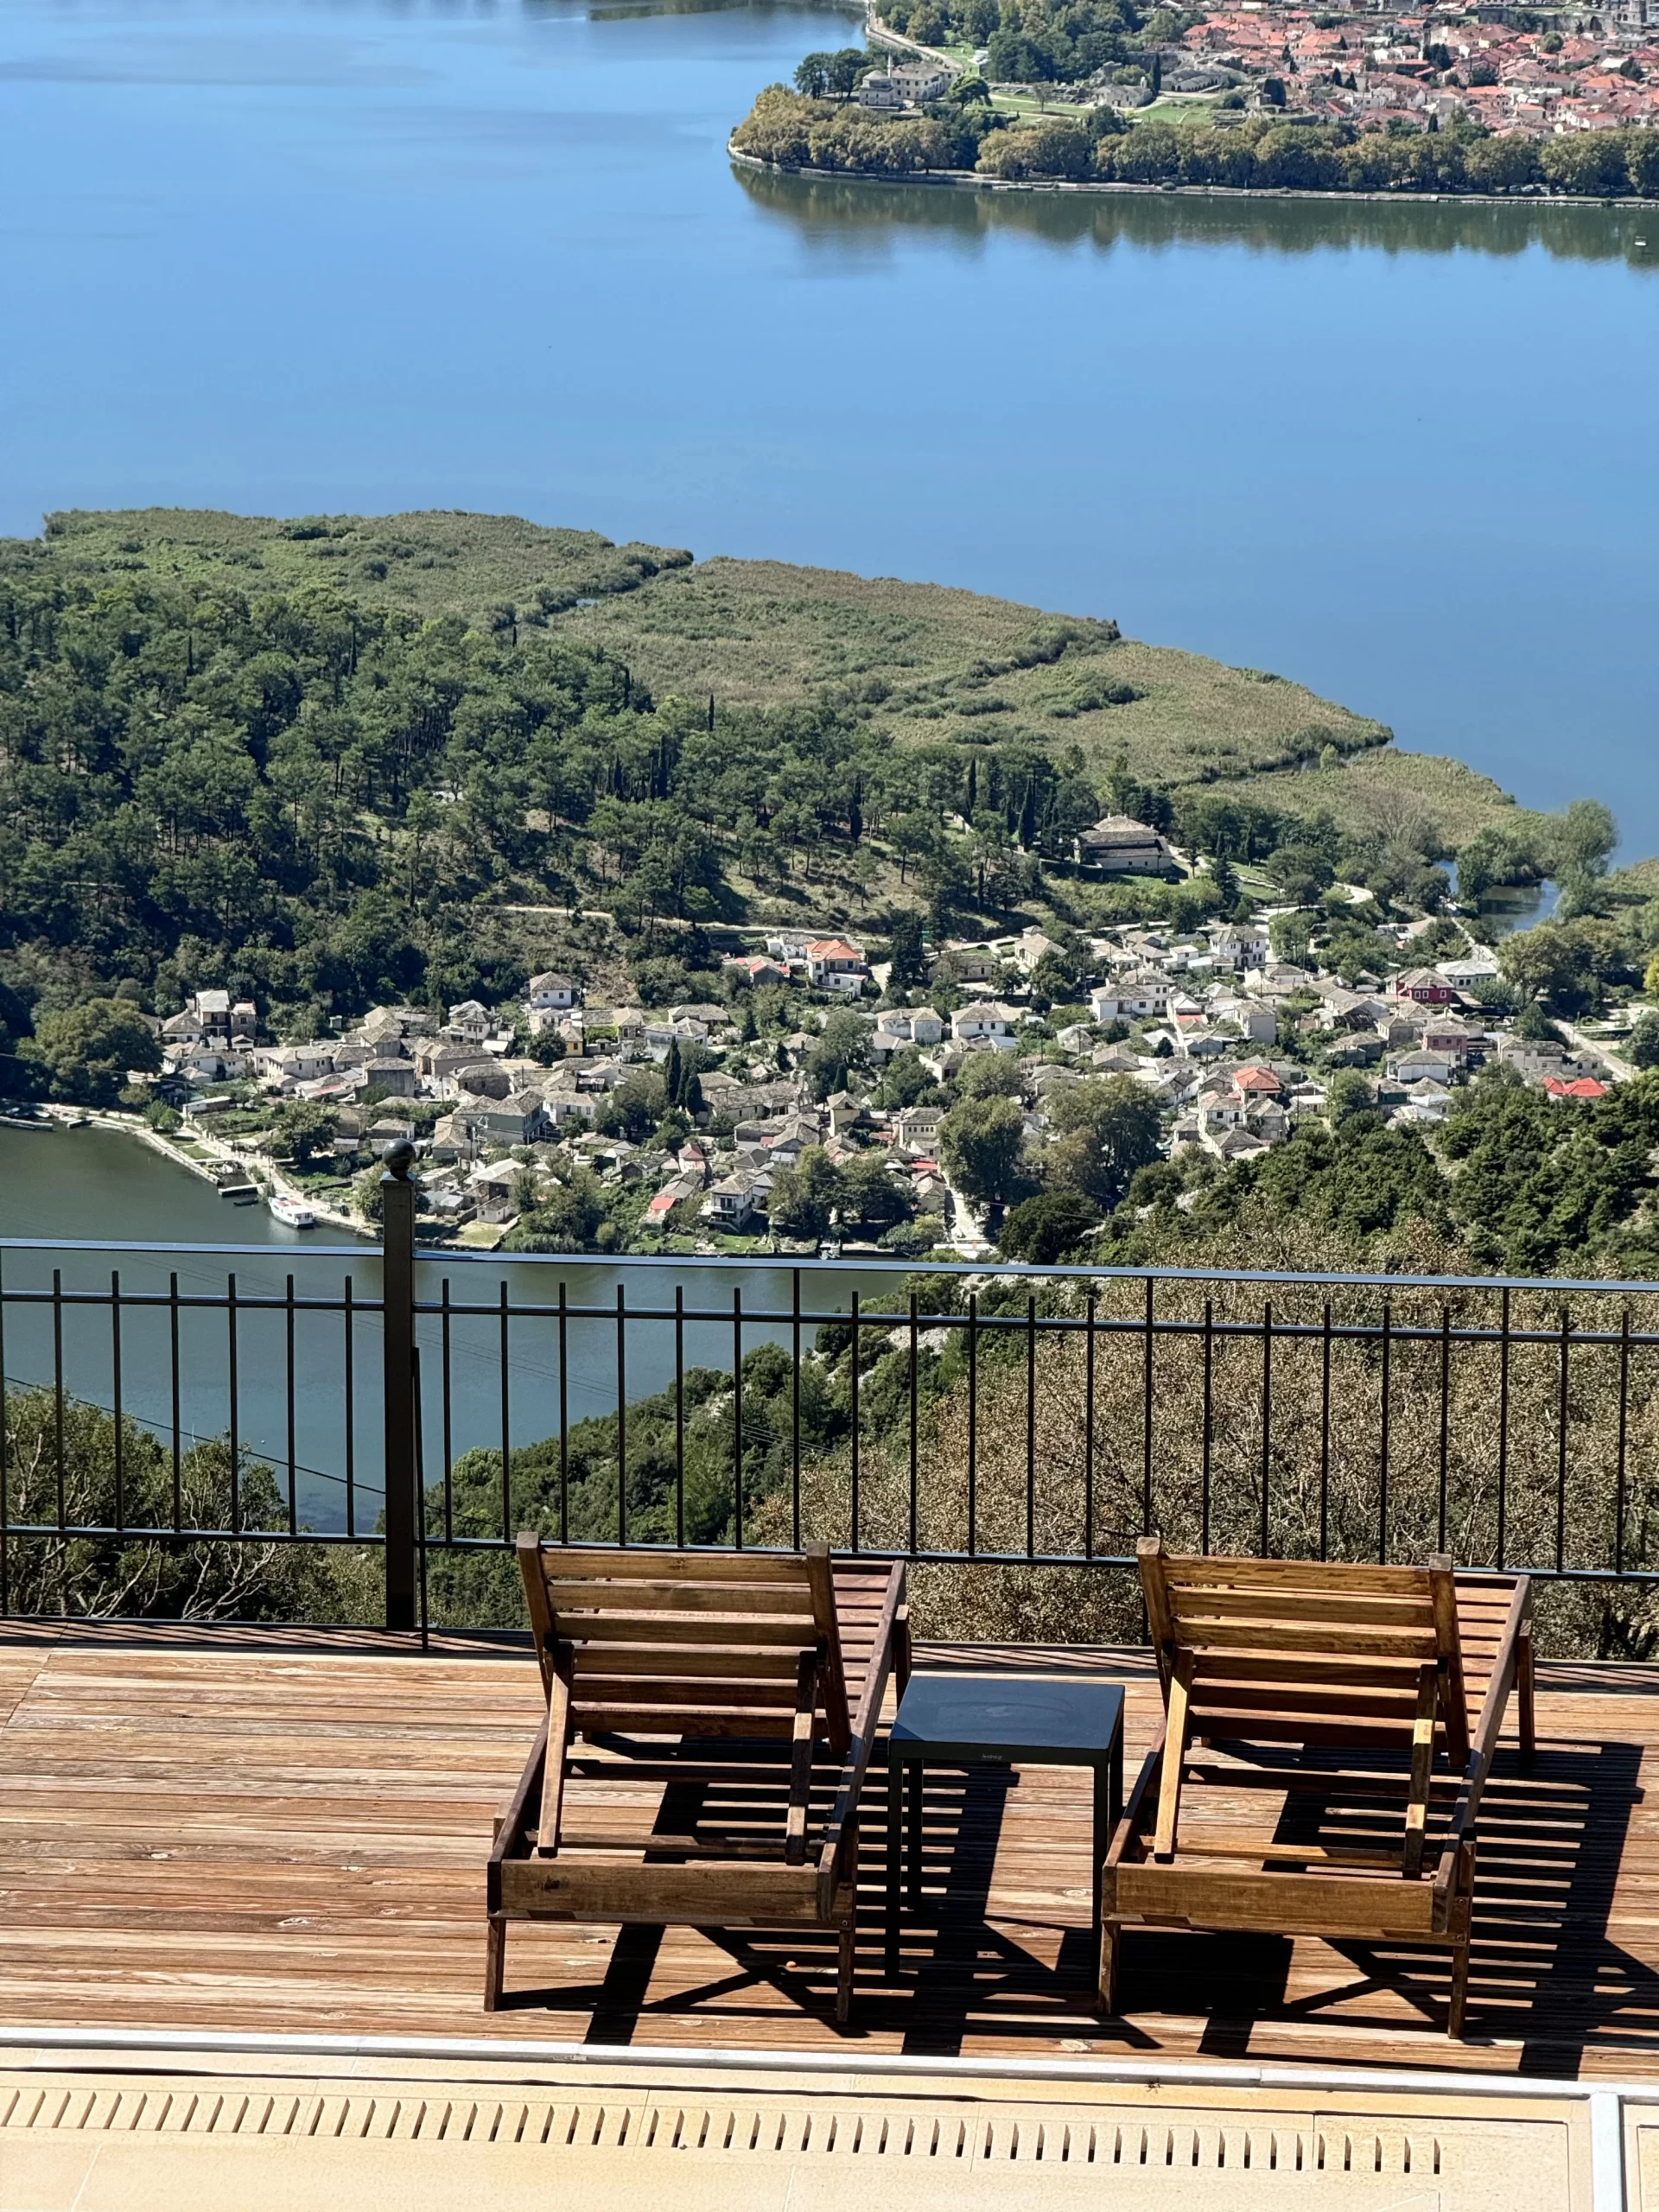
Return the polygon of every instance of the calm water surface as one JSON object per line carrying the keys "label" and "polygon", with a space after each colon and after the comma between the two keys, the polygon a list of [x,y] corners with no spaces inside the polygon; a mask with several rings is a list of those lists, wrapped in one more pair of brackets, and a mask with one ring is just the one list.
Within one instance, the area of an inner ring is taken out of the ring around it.
{"label": "calm water surface", "polygon": [[[352,1320],[353,1412],[348,1424],[345,1313],[303,1311],[308,1297],[340,1307],[348,1276],[357,1300],[379,1296],[378,1250],[366,1242],[346,1253],[318,1248],[329,1233],[288,1230],[260,1207],[224,1202],[207,1183],[128,1137],[93,1129],[0,1130],[0,1238],[255,1247],[227,1254],[6,1249],[0,1255],[7,1290],[50,1293],[55,1270],[64,1292],[108,1291],[117,1269],[124,1300],[180,1290],[180,1425],[184,1442],[226,1435],[230,1427],[230,1328],[223,1306],[232,1270],[238,1299],[236,1400],[239,1440],[267,1460],[284,1484],[290,1446],[286,1314],[257,1303],[296,1293],[292,1448],[300,1515],[315,1529],[345,1529],[348,1462],[358,1529],[372,1529],[382,1505],[378,1317],[358,1315]],[[669,1313],[679,1285],[687,1313],[721,1316],[684,1325],[683,1363],[731,1370],[734,1287],[747,1315],[791,1311],[791,1270],[766,1266],[616,1268],[589,1262],[507,1262],[437,1255],[419,1269],[418,1296],[437,1304],[448,1278],[453,1306],[494,1306],[505,1283],[513,1306],[537,1309],[509,1325],[506,1419],[510,1449],[556,1433],[561,1413],[557,1300],[605,1317],[567,1321],[564,1399],[569,1421],[615,1410],[619,1397],[615,1299],[621,1282],[628,1306]],[[496,1316],[458,1313],[449,1321],[449,1453],[502,1443],[501,1330]],[[130,1304],[121,1324],[121,1406],[165,1439],[172,1437],[173,1394],[169,1309]],[[116,1392],[109,1306],[76,1307],[61,1307],[65,1382],[71,1394],[110,1409]],[[3,1313],[3,1373],[10,1388],[51,1382],[54,1306],[11,1301]],[[627,1402],[671,1386],[675,1370],[672,1319],[626,1324],[622,1380]],[[425,1465],[429,1483],[445,1464],[441,1317],[421,1321]],[[844,1312],[852,1290],[893,1289],[893,1278],[850,1268],[802,1272],[803,1311]],[[792,1340],[791,1325],[743,1319],[741,1350]],[[192,1296],[221,1300],[218,1308],[191,1309]]]}
{"label": "calm water surface", "polygon": [[[807,183],[733,174],[722,143],[759,86],[855,31],[850,18],[799,8],[585,7],[580,0],[8,0],[0,12],[0,219],[7,276],[0,377],[0,528],[28,533],[48,507],[188,502],[273,512],[467,505],[721,550],[938,579],[1120,620],[1131,632],[1291,674],[1395,725],[1405,744],[1464,756],[1539,804],[1593,791],[1616,805],[1630,852],[1659,851],[1659,794],[1649,772],[1659,696],[1652,641],[1659,453],[1649,417],[1659,338],[1659,212],[1065,200]],[[896,498],[881,465],[896,450],[921,458]]]}

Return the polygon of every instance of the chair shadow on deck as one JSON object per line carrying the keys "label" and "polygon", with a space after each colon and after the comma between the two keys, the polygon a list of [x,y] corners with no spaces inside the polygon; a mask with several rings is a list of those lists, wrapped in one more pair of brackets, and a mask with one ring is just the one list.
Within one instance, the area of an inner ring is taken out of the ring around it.
{"label": "chair shadow on deck", "polygon": [[[1610,1930],[1620,1867],[1639,1790],[1640,1744],[1611,1739],[1567,1746],[1541,1744],[1529,1772],[1511,1749],[1502,1753],[1481,1809],[1467,2039],[1473,2045],[1519,2047],[1518,2072],[1575,2078],[1590,2048],[1659,2056],[1659,1972],[1613,1942]],[[1129,2014],[1149,2025],[1156,2019],[1143,2000],[1156,1987],[1160,2012],[1205,2019],[1198,2049],[1209,2057],[1236,2059],[1250,2055],[1255,2031],[1275,2025],[1324,2027],[1337,2033],[1402,2038],[1398,2064],[1456,2063],[1457,2047],[1444,2041],[1451,1967],[1446,1956],[1402,1947],[1268,1936],[1131,1931],[1125,1941],[1125,1994]]]}
{"label": "chair shadow on deck", "polygon": [[[1052,1870],[1015,1867],[1004,1828],[1020,1776],[992,1768],[926,1774],[921,1909],[904,1910],[902,1980],[887,1984],[881,1956],[886,1776],[878,1764],[865,1796],[858,1989],[849,2033],[897,2035],[907,2054],[949,2057],[982,2044],[1087,2045],[1135,2056],[1192,2046],[1191,2023],[1198,2021],[1198,2053],[1221,2060],[1287,2051],[1276,2030],[1324,2036],[1328,2057],[1351,2039],[1366,2064],[1456,2065],[1459,2046],[1445,2040],[1449,1961],[1426,1951],[1268,1936],[1129,1930],[1123,1960],[1126,2017],[1105,2021],[1093,2012],[1096,1953],[1084,1900],[1055,1891]],[[1572,2077],[1593,2048],[1659,2058],[1659,1973],[1611,1940],[1615,1891],[1639,1791],[1640,1742],[1609,1738],[1577,1744],[1545,1739],[1529,1773],[1511,1748],[1502,1752],[1481,1812],[1468,2039],[1472,2046],[1517,2048],[1520,2072]],[[747,2037],[794,2018],[834,2034],[835,1942],[831,1931],[708,1930],[705,1938],[729,1965],[706,1972],[707,1947],[689,1956],[655,1927],[622,1929],[598,1982],[515,1992],[510,2009],[587,2012],[588,2043],[621,2045],[677,2019]],[[700,1808],[671,1786],[657,1826],[682,1832]]]}

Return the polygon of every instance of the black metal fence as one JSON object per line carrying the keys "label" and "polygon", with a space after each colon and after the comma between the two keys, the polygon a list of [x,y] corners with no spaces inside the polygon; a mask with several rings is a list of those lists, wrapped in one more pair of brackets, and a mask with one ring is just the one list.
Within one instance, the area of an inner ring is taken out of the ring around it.
{"label": "black metal fence", "polygon": [[951,1565],[1125,1567],[1143,1529],[1204,1549],[1387,1560],[1448,1549],[1469,1567],[1525,1567],[1548,1579],[1659,1582],[1659,1286],[1621,1282],[957,1267],[914,1274],[865,1262],[504,1257],[418,1247],[410,1186],[389,1177],[382,1249],[174,1247],[0,1244],[0,1612],[45,1610],[39,1561],[53,1559],[56,1611],[113,1610],[133,1549],[373,1548],[381,1557],[387,1626],[416,1626],[432,1563],[503,1553],[526,1523],[554,1540],[750,1548],[825,1536],[840,1550]]}

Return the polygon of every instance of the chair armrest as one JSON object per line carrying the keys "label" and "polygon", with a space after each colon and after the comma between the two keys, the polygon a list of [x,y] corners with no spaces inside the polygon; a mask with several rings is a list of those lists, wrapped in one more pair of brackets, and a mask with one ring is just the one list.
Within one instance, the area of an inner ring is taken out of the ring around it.
{"label": "chair armrest", "polygon": [[516,1788],[504,1811],[497,1817],[495,1840],[489,1860],[492,1867],[514,1854],[516,1847],[522,1843],[527,1827],[531,1806],[539,1802],[547,1743],[548,1725],[544,1718]]}
{"label": "chair armrest", "polygon": [[1164,1749],[1164,1737],[1161,1726],[1157,1740],[1147,1754],[1110,1840],[1105,1863],[1107,1869],[1116,1869],[1123,1859],[1154,1795],[1154,1787],[1160,1774]]}
{"label": "chair armrest", "polygon": [[1530,1579],[1523,1576],[1517,1579],[1457,1798],[1435,1877],[1436,1891],[1447,1894],[1452,1886],[1460,1847],[1473,1837],[1481,1800],[1495,1758],[1508,1702],[1515,1684],[1519,1662],[1522,1632],[1530,1616]]}
{"label": "chair armrest", "polygon": [[842,1858],[855,1825],[856,1808],[874,1746],[887,1684],[894,1662],[902,1625],[907,1632],[905,1567],[894,1567],[875,1630],[870,1660],[835,1802],[830,1813],[818,1861],[817,1884],[819,1916],[827,1922],[833,1915],[835,1893]]}

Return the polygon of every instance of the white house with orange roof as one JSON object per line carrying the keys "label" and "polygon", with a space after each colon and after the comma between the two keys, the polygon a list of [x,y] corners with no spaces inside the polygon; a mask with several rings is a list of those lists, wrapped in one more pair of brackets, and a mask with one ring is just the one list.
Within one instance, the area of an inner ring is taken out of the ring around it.
{"label": "white house with orange roof", "polygon": [[845,940],[833,938],[814,940],[807,945],[804,957],[809,982],[816,988],[844,993],[854,997],[860,995],[868,971],[861,949]]}

